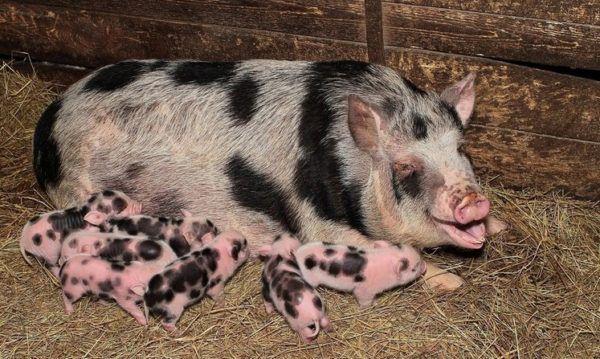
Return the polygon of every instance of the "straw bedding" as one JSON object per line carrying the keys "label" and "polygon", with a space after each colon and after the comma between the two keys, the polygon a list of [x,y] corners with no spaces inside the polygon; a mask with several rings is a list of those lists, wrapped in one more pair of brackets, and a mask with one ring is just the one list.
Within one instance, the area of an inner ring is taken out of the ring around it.
{"label": "straw bedding", "polygon": [[372,308],[359,309],[352,296],[322,290],[329,315],[336,329],[333,333],[321,335],[315,344],[303,344],[279,316],[265,314],[260,293],[258,263],[248,263],[226,288],[226,303],[219,308],[208,299],[186,311],[179,323],[180,336],[169,336],[153,318],[148,327],[142,327],[114,304],[101,304],[88,299],[77,302],[73,316],[64,315],[58,284],[40,265],[28,266],[18,252],[18,238],[23,224],[35,213],[52,209],[52,205],[36,185],[31,168],[31,139],[35,123],[45,107],[56,95],[49,86],[33,77],[23,77],[4,64],[0,72],[0,232],[0,357],[163,357],[198,356],[247,358],[378,357],[600,357],[600,213],[598,203],[571,200],[561,195],[487,188],[498,217],[510,223],[511,230],[492,238],[479,256],[460,256],[448,251],[433,251],[425,256],[466,278],[466,285],[453,293],[438,293],[426,289],[419,283],[383,295]]}

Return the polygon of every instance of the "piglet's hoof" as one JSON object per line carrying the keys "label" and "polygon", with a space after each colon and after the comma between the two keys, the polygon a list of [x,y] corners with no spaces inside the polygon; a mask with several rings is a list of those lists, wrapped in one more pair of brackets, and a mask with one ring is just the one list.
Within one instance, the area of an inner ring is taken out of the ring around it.
{"label": "piglet's hoof", "polygon": [[485,220],[486,233],[489,235],[494,235],[508,229],[508,224],[492,216],[488,216]]}
{"label": "piglet's hoof", "polygon": [[425,279],[424,284],[425,287],[438,291],[453,291],[457,289],[466,282],[460,277],[454,274],[445,272],[447,273],[441,273],[431,277]]}

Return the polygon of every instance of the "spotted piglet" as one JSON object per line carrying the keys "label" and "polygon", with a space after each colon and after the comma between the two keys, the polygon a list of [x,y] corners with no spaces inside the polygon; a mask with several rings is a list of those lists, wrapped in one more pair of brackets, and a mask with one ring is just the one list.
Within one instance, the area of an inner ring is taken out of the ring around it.
{"label": "spotted piglet", "polygon": [[126,216],[140,213],[141,205],[120,191],[105,190],[105,191],[93,194],[83,205],[62,210],[54,211],[35,216],[24,226],[20,241],[20,251],[27,262],[31,264],[26,255],[29,254],[35,257],[57,276],[59,270],[58,261],[63,240],[69,232],[81,230],[92,231],[100,231],[99,226],[107,216],[119,215]]}
{"label": "spotted piglet", "polygon": [[[83,231],[69,234],[65,239],[61,251],[59,263],[63,263],[75,255],[80,254],[87,254],[101,257],[103,259],[111,261],[121,261],[128,262],[132,261],[151,262],[158,265],[166,266],[178,258],[178,257],[171,247],[163,241],[154,240],[146,236],[124,236],[119,234],[109,233],[87,232]],[[201,247],[202,243],[198,242],[196,246]]]}
{"label": "spotted piglet", "polygon": [[281,313],[293,330],[297,332],[304,341],[308,343],[314,341],[321,329],[327,332],[330,328],[330,322],[324,312],[323,302],[315,289],[302,278],[299,268],[292,253],[300,246],[300,241],[288,234],[276,236],[272,244],[258,248],[259,255],[265,262],[262,274],[262,294],[267,312],[272,313],[274,309]]}
{"label": "spotted piglet", "polygon": [[195,216],[186,210],[182,211],[184,218],[162,217],[155,217],[141,214],[124,217],[109,218],[105,215],[101,213],[94,214],[99,218],[106,221],[106,231],[116,233],[125,233],[128,235],[144,235],[167,242],[179,257],[190,252],[190,245],[196,241],[200,241],[205,243],[213,239],[218,233],[218,229],[210,220],[203,217]]}
{"label": "spotted piglet", "polygon": [[413,281],[422,275],[426,269],[425,262],[421,260],[419,253],[412,247],[408,245],[394,245],[384,241],[376,241],[371,249],[359,249],[353,246],[338,245],[322,242],[310,242],[297,249],[295,253],[303,278],[313,286],[323,285],[338,290],[353,293],[362,307],[371,305],[376,295],[382,292]]}
{"label": "spotted piglet", "polygon": [[142,297],[145,287],[152,276],[161,271],[165,267],[160,265],[138,262],[110,262],[98,257],[81,254],[70,258],[61,268],[59,276],[63,290],[63,297],[66,313],[70,314],[73,310],[73,303],[85,295],[94,295],[103,300],[114,299],[121,307],[135,318],[137,322],[143,325],[147,325],[147,319],[145,314],[138,306],[143,303]]}
{"label": "spotted piglet", "polygon": [[219,301],[223,292],[225,283],[246,260],[249,254],[247,240],[237,231],[228,231],[220,234],[200,250],[192,252],[180,258],[166,267],[162,272],[154,276],[150,281],[144,297],[145,304],[152,314],[162,317],[162,325],[166,330],[171,331],[175,330],[175,326],[185,308],[201,300],[205,294],[214,300]]}

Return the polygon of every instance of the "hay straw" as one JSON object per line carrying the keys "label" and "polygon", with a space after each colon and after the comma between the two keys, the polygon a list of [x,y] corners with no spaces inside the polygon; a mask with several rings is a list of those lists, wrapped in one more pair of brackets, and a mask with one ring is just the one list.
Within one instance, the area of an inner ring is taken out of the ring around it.
{"label": "hay straw", "polygon": [[4,63],[0,69],[0,268],[0,357],[175,357],[190,356],[252,358],[313,357],[358,358],[415,357],[600,357],[600,215],[597,203],[572,200],[556,194],[488,188],[497,215],[511,224],[509,231],[491,239],[480,257],[465,259],[441,250],[426,255],[433,261],[452,268],[467,280],[466,285],[454,293],[438,293],[426,290],[419,283],[384,295],[370,309],[359,309],[352,296],[322,290],[336,332],[321,336],[316,344],[304,345],[279,317],[265,314],[259,292],[259,264],[247,264],[226,288],[226,303],[219,309],[208,299],[186,311],[179,324],[180,337],[170,337],[153,318],[147,328],[141,327],[114,304],[104,305],[85,299],[76,304],[76,310],[71,317],[64,315],[58,287],[41,266],[28,266],[18,253],[18,237],[22,226],[32,214],[50,209],[52,205],[36,186],[31,169],[31,139],[34,125],[43,109],[56,95],[39,79],[21,76]]}

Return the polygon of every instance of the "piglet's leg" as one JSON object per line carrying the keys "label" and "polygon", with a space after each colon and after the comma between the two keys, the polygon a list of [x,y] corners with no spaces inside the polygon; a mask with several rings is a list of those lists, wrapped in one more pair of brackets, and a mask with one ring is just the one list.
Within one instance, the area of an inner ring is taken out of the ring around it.
{"label": "piglet's leg", "polygon": [[268,301],[265,300],[264,303],[265,309],[268,314],[272,314],[274,311],[274,307],[272,303]]}
{"label": "piglet's leg", "polygon": [[428,288],[443,291],[451,291],[455,290],[464,284],[464,280],[458,276],[454,274],[448,272],[426,261],[427,270],[424,276],[424,285]]}
{"label": "piglet's leg", "polygon": [[354,290],[354,293],[353,293],[357,300],[361,308],[369,307],[373,304],[375,296],[372,292],[370,292],[368,288],[359,287]]}
{"label": "piglet's leg", "polygon": [[73,312],[73,305],[71,301],[72,300],[69,300],[63,292],[62,295],[63,300],[65,307],[65,313],[69,315]]}
{"label": "piglet's leg", "polygon": [[141,325],[147,325],[147,320],[142,310],[136,305],[134,301],[130,300],[118,299],[116,300],[120,307],[122,308],[135,318],[137,322]]}
{"label": "piglet's leg", "polygon": [[207,291],[207,295],[212,299],[219,305],[223,304],[224,300],[223,294],[224,292],[224,285],[223,280],[215,285]]}
{"label": "piglet's leg", "polygon": [[310,240],[322,240],[334,243],[348,245],[352,245],[363,248],[368,248],[373,247],[373,241],[368,239],[368,238],[357,231],[346,226],[345,225],[329,223],[321,225],[319,223],[315,223],[315,225],[307,228],[306,238]]}

